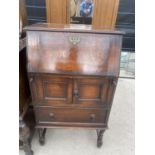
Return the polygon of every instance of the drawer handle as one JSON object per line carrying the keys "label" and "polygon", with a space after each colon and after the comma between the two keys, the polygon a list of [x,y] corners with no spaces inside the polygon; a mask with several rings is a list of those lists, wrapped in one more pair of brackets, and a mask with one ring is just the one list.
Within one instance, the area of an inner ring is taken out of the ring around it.
{"label": "drawer handle", "polygon": [[80,37],[74,36],[70,37],[69,36],[69,41],[74,45],[78,44],[80,41]]}
{"label": "drawer handle", "polygon": [[90,116],[90,120],[93,121],[95,121],[95,117],[96,119],[95,114],[91,114]]}
{"label": "drawer handle", "polygon": [[55,118],[54,113],[49,113],[49,117],[52,119],[54,119]]}

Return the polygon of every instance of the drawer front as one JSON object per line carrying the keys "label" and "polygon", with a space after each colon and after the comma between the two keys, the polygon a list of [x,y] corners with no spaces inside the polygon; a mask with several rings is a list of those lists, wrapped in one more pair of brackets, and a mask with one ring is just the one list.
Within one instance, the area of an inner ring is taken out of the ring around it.
{"label": "drawer front", "polygon": [[42,75],[38,76],[30,77],[31,92],[33,97],[33,103],[38,105],[61,105],[68,104],[72,103],[72,79],[71,79],[64,77],[58,77],[47,75]]}
{"label": "drawer front", "polygon": [[108,106],[108,98],[111,87],[110,83],[110,79],[106,78],[78,78],[74,80],[74,90],[73,95],[74,103],[77,104],[87,106]]}
{"label": "drawer front", "polygon": [[108,111],[104,109],[84,109],[78,108],[80,109],[68,108],[61,108],[43,107],[35,107],[35,114],[36,116],[37,124],[48,123],[56,124],[67,123],[86,123],[105,124],[106,120],[106,118]]}

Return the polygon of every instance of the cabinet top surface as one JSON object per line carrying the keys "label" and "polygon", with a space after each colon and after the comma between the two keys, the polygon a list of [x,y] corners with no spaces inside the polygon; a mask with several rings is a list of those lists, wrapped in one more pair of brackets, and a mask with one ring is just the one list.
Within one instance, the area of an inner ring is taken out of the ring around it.
{"label": "cabinet top surface", "polygon": [[24,29],[27,31],[52,31],[69,32],[73,32],[90,33],[96,33],[109,34],[122,35],[125,33],[121,31],[109,30],[98,29],[90,25],[74,24],[62,24],[46,23],[36,23],[38,24],[34,24],[30,26],[26,26]]}

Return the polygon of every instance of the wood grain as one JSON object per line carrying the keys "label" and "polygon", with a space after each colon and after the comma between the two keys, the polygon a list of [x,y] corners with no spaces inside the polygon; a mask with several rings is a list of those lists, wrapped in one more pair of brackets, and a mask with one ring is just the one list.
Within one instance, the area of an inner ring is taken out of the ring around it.
{"label": "wood grain", "polygon": [[115,27],[116,19],[118,10],[119,0],[94,0],[94,12],[93,17],[92,24],[95,28],[102,29],[114,29]]}
{"label": "wood grain", "polygon": [[68,19],[67,10],[67,4],[68,0],[46,0],[46,8],[47,22],[50,23],[63,23],[63,24],[67,23]]}
{"label": "wood grain", "polygon": [[[61,28],[63,32],[55,32],[61,30],[58,28],[48,27],[53,25],[46,24],[47,27],[43,26],[42,29],[37,27],[33,27],[32,29],[27,28],[27,30],[40,30],[38,31],[28,31],[27,33],[29,37],[27,41],[28,49],[28,68],[29,72],[49,73],[68,74],[94,75],[109,76],[119,76],[119,68],[120,64],[118,60],[120,56],[122,36],[121,32],[113,31],[108,32],[100,31],[93,29],[92,31],[86,29],[86,31],[82,30],[81,34],[79,28],[77,33],[74,29],[74,27],[72,24],[72,28]],[[71,39],[79,41],[75,44],[69,39]],[[66,30],[69,33],[65,33]],[[49,32],[46,31],[51,31]]]}
{"label": "wood grain", "polygon": [[119,73],[121,47],[122,41],[122,32],[118,31],[107,31],[95,29],[93,27],[87,26],[78,27],[74,25],[50,24],[37,24],[26,28],[27,32],[27,49],[28,71],[29,82],[31,87],[31,91],[36,121],[36,127],[39,128],[39,139],[41,142],[45,142],[45,133],[43,128],[70,127],[75,127],[99,129],[98,132],[97,145],[99,148],[102,144],[102,140],[103,134],[107,126],[115,90]]}

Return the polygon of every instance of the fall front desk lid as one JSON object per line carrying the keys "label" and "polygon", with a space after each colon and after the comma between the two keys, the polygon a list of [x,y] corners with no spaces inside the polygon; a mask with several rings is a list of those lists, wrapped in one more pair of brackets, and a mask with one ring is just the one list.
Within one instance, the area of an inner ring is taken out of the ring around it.
{"label": "fall front desk lid", "polygon": [[26,28],[27,32],[27,45],[28,67],[28,72],[47,73],[71,74],[98,75],[102,75],[117,76],[119,75],[120,55],[122,40],[122,32],[116,31],[97,30],[92,28],[91,26],[79,25],[80,26],[73,25],[51,24],[35,24]]}

